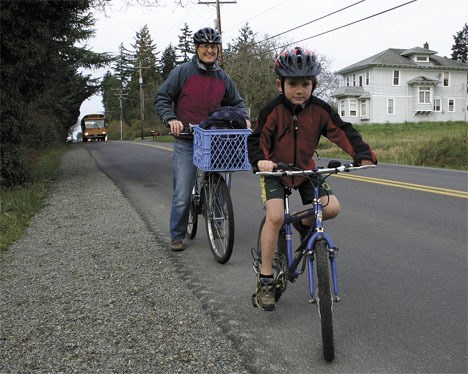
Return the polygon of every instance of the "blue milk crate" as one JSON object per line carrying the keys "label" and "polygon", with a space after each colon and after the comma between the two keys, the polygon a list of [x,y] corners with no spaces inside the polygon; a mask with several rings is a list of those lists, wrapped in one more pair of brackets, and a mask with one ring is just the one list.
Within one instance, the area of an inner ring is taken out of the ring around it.
{"label": "blue milk crate", "polygon": [[247,136],[251,133],[250,129],[227,129],[205,130],[196,126],[194,129],[194,147],[193,162],[199,169],[212,172],[217,171],[235,171],[250,170],[250,165],[248,160],[247,147]]}

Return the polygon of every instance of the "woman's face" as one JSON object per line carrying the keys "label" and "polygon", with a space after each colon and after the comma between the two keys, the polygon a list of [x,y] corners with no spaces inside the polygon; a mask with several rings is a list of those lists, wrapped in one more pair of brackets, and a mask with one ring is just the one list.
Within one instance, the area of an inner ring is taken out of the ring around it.
{"label": "woman's face", "polygon": [[214,64],[216,62],[218,55],[218,46],[217,44],[213,44],[201,43],[203,44],[199,44],[196,48],[196,52],[198,56],[199,59],[204,63],[208,65]]}

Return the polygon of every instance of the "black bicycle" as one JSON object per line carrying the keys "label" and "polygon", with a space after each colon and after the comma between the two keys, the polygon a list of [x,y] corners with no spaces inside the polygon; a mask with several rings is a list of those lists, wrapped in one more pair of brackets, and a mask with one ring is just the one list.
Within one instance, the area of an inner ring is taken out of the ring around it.
{"label": "black bicycle", "polygon": [[248,129],[228,129],[204,130],[194,125],[194,163],[198,168],[196,181],[192,193],[189,215],[189,223],[187,229],[187,235],[189,239],[194,239],[196,235],[198,226],[198,216],[203,215],[205,219],[206,231],[212,253],[216,261],[223,264],[229,260],[233,252],[235,227],[233,206],[230,191],[232,180],[232,172],[251,169],[247,156],[247,136],[252,132]]}
{"label": "black bicycle", "polygon": [[[310,170],[291,169],[286,165],[279,165],[280,170],[269,172],[257,172],[256,174],[272,177],[289,176],[305,176],[314,184],[315,197],[311,208],[291,214],[289,197],[292,193],[291,188],[285,188],[284,219],[284,224],[279,234],[273,265],[275,284],[275,298],[277,302],[286,289],[288,281],[293,282],[304,272],[307,265],[311,303],[317,304],[321,323],[323,354],[325,361],[331,361],[335,358],[332,313],[333,302],[339,302],[336,263],[337,248],[329,234],[325,232],[322,219],[322,204],[319,198],[320,187],[329,175],[374,167],[374,165],[355,166],[351,163],[343,165],[335,161],[335,165],[330,162],[329,167]],[[298,248],[293,251],[292,236],[292,224],[306,217],[314,217],[313,223]],[[257,247],[253,249],[252,253],[254,260],[254,271],[258,274],[261,262],[260,253],[260,237],[265,221],[265,216],[260,225],[257,243]],[[254,294],[252,300],[253,305],[257,307]],[[332,284],[333,293],[332,295],[330,284]]]}

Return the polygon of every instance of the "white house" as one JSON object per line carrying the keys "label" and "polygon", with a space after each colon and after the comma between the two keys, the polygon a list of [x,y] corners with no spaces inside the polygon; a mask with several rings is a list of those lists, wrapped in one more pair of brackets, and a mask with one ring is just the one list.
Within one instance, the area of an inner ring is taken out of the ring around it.
{"label": "white house", "polygon": [[354,124],[361,123],[395,123],[429,121],[468,121],[468,64],[456,61],[440,56],[425,43],[424,48],[418,47],[410,49],[397,49],[391,48],[338,71],[344,79],[344,86],[338,88],[332,95],[336,100],[338,111],[343,119]]}

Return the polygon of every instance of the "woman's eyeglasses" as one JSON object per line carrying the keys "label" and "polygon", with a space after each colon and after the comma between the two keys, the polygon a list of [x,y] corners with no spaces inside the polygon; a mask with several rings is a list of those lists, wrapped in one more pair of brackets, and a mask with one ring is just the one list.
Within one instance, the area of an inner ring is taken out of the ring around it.
{"label": "woman's eyeglasses", "polygon": [[206,51],[210,49],[215,50],[217,50],[218,46],[217,44],[199,44],[199,48]]}

